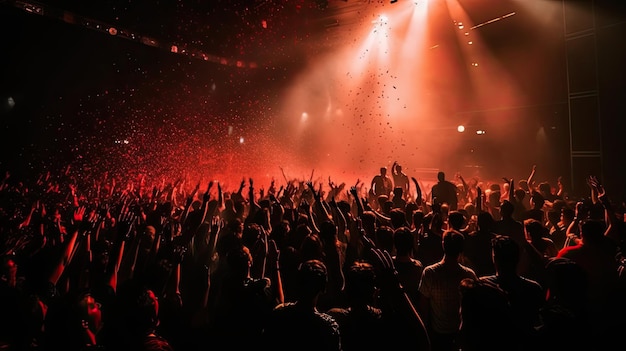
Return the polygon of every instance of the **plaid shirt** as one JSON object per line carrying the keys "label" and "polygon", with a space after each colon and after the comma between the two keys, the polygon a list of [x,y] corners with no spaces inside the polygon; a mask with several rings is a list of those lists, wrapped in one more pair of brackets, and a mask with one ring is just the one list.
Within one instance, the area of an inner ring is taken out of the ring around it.
{"label": "plaid shirt", "polygon": [[425,267],[420,281],[419,292],[425,297],[429,299],[430,305],[430,321],[432,330],[438,333],[446,334],[457,333],[460,326],[460,293],[459,286],[462,279],[467,278],[478,279],[474,271],[467,267],[457,263],[456,264],[444,263],[442,261]]}

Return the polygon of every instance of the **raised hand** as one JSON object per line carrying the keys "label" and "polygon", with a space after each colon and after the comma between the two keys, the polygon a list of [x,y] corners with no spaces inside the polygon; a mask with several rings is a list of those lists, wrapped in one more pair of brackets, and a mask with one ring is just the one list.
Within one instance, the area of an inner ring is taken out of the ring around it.
{"label": "raised hand", "polygon": [[131,211],[126,211],[121,213],[118,220],[117,224],[117,228],[118,234],[124,241],[128,241],[132,236],[134,227],[137,219],[137,215]]}
{"label": "raised hand", "polygon": [[593,188],[597,193],[598,198],[603,198],[606,194],[605,190],[601,183],[599,181],[596,176],[593,175],[588,178],[587,182],[591,188]]}
{"label": "raised hand", "polygon": [[211,224],[210,231],[211,235],[213,235],[217,236],[225,226],[224,220],[222,219],[218,216],[214,216],[211,220]]}
{"label": "raised hand", "polygon": [[402,286],[398,277],[398,273],[394,265],[392,257],[388,251],[377,248],[370,248],[370,255],[372,263],[374,267],[377,272],[377,276],[383,288],[387,288],[402,289]]}

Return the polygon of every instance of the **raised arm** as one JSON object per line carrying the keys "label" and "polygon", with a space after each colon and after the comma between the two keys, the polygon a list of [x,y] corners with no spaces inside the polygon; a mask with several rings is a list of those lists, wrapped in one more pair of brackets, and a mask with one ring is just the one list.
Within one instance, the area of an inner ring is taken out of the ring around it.
{"label": "raised arm", "polygon": [[194,200],[196,197],[200,187],[200,182],[198,182],[192,191],[187,198],[184,211],[183,210],[180,221],[183,227],[188,216]]}
{"label": "raised arm", "polygon": [[64,247],[61,256],[57,262],[47,280],[52,284],[56,286],[65,269],[70,263],[73,257],[74,250],[75,250],[80,228],[82,223],[85,211],[85,207],[79,207],[74,210],[73,221],[73,227],[69,235],[69,237],[64,243]]}
{"label": "raised arm", "polygon": [[534,188],[533,184],[534,182],[534,178],[536,171],[536,165],[533,165],[532,168],[531,172],[528,178],[527,179],[528,190],[531,194]]}
{"label": "raised arm", "polygon": [[597,196],[598,201],[602,204],[605,210],[605,220],[607,227],[605,232],[605,236],[606,236],[616,241],[614,242],[619,242],[620,238],[619,225],[618,220],[614,211],[610,200],[606,193],[605,189],[596,176],[591,176],[589,179],[590,186],[595,189]]}
{"label": "raised arm", "polygon": [[431,350],[431,345],[430,338],[425,325],[421,317],[405,291],[401,283],[394,265],[393,260],[389,252],[378,249],[380,248],[370,247],[370,254],[371,260],[376,269],[376,274],[378,279],[381,296],[384,300],[383,306],[389,306],[386,312],[392,315],[397,324],[396,325],[401,328],[400,336],[405,338],[404,344],[410,349],[419,350]]}
{"label": "raised arm", "polygon": [[514,198],[515,188],[515,186],[514,179],[512,178],[503,177],[504,182],[508,184],[508,200],[512,202]]}
{"label": "raised arm", "polygon": [[416,178],[415,177],[411,177],[411,179],[413,182],[416,189],[416,196],[415,201],[418,206],[422,206],[423,195],[422,192],[421,188]]}

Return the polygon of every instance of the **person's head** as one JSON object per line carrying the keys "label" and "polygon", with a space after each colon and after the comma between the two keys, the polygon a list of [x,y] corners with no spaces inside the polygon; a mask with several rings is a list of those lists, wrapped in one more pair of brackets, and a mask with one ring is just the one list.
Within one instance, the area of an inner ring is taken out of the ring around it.
{"label": "person's head", "polygon": [[124,323],[130,329],[126,331],[135,336],[142,336],[154,331],[159,324],[159,301],[153,290],[148,287],[136,279],[131,279],[120,285],[118,291],[118,300],[120,304],[120,310]]}
{"label": "person's head", "polygon": [[399,164],[397,164],[396,167],[397,172],[401,172],[402,170],[402,166]]}
{"label": "person's head", "polygon": [[15,282],[17,275],[17,269],[18,267],[16,259],[11,255],[5,255],[2,259],[2,269],[0,277],[10,282]]}
{"label": "person's head", "polygon": [[547,182],[542,182],[538,185],[538,189],[541,194],[545,196],[551,194],[551,185]]}
{"label": "person's head", "polygon": [[393,247],[393,242],[394,230],[390,226],[382,225],[377,228],[375,237],[376,239],[376,245],[382,249],[386,250],[390,253],[392,253]]}
{"label": "person's head", "polygon": [[240,218],[236,217],[229,220],[226,224],[226,228],[229,232],[238,237],[241,237],[243,233],[244,229],[244,224],[243,222]]}
{"label": "person's head", "polygon": [[258,240],[263,239],[264,235],[265,235],[263,231],[262,226],[256,223],[250,223],[244,227],[242,234],[242,242],[245,246],[249,247],[253,247]]}
{"label": "person's head", "polygon": [[511,218],[514,212],[514,206],[509,200],[505,200],[501,203],[500,208],[500,213],[503,218]]}
{"label": "person's head", "polygon": [[102,325],[102,314],[101,305],[90,293],[86,292],[79,295],[79,297],[76,306],[77,317],[81,320],[85,322],[87,327],[92,331],[90,332],[97,333],[101,329]]}
{"label": "person's head", "polygon": [[493,190],[489,192],[488,197],[488,202],[491,207],[500,207],[501,193],[499,190],[493,191]]}
{"label": "person's head", "polygon": [[514,240],[509,237],[501,235],[499,235],[492,239],[492,259],[496,270],[499,274],[504,273],[515,273],[520,259],[520,249],[518,244]]}
{"label": "person's head", "polygon": [[476,207],[473,203],[469,202],[465,204],[463,208],[465,210],[469,217],[476,214]]}
{"label": "person's head", "polygon": [[384,209],[386,205],[386,204],[389,200],[389,196],[388,196],[384,194],[379,194],[376,199],[378,206],[382,209]]}
{"label": "person's head", "polygon": [[397,228],[404,226],[408,226],[408,223],[406,219],[406,212],[399,208],[394,208],[389,211],[389,216],[391,223],[391,224],[394,229]]}
{"label": "person's head", "polygon": [[529,185],[527,180],[523,179],[522,179],[518,181],[518,187],[525,192],[529,192],[530,190]]}
{"label": "person's head", "polygon": [[394,199],[395,198],[402,198],[403,196],[403,188],[401,187],[394,187],[393,192]]}
{"label": "person's head", "polygon": [[567,207],[565,207],[561,209],[561,220],[565,223],[570,223],[574,220],[575,216],[575,210],[571,208]]}
{"label": "person's head", "polygon": [[414,227],[418,227],[422,225],[424,223],[424,219],[425,215],[423,211],[419,210],[414,211],[412,217],[413,225]]}
{"label": "person's head", "polygon": [[445,173],[443,171],[439,171],[437,174],[437,178],[440,182],[445,180]]}
{"label": "person's head", "polygon": [[297,286],[299,290],[299,300],[312,300],[325,291],[328,277],[325,264],[319,260],[314,259],[305,261],[299,265],[297,276]]}
{"label": "person's head", "polygon": [[554,209],[552,209],[547,212],[547,218],[551,225],[557,225],[560,220],[561,216],[561,212]]}
{"label": "person's head", "polygon": [[595,244],[600,242],[604,237],[604,233],[606,230],[606,225],[604,221],[600,220],[591,219],[585,221],[581,224],[580,231],[583,244]]}
{"label": "person's head", "polygon": [[477,280],[470,278],[462,279],[459,286],[460,294],[460,311],[461,322],[458,339],[464,350],[472,351],[483,350],[507,350],[513,347],[513,331],[515,327],[513,321],[513,315],[507,294],[497,285],[486,280]]}
{"label": "person's head", "polygon": [[376,278],[373,266],[367,262],[360,262],[356,261],[352,265],[346,273],[345,278],[345,289],[349,302],[352,306],[359,305],[367,305],[373,302],[376,290],[375,278]]}
{"label": "person's head", "polygon": [[478,229],[484,232],[492,232],[494,229],[495,225],[495,221],[491,213],[487,212],[482,212],[477,215],[477,223]]}
{"label": "person's head", "polygon": [[395,230],[393,236],[394,247],[395,247],[397,256],[408,256],[412,254],[414,247],[414,236],[412,231],[407,227],[400,227]]}
{"label": "person's head", "polygon": [[530,218],[523,221],[525,231],[527,238],[533,241],[537,241],[542,239],[544,232],[545,234],[545,229],[542,223],[536,219]]}
{"label": "person's head", "polygon": [[385,167],[381,167],[380,170],[380,174],[384,176],[387,174],[387,168]]}
{"label": "person's head", "polygon": [[253,261],[252,256],[249,249],[245,246],[239,246],[232,249],[227,253],[226,257],[226,261],[230,271],[237,277],[242,278],[247,278],[249,275],[251,266]]}
{"label": "person's head", "polygon": [[545,203],[545,199],[544,196],[539,193],[535,192],[531,195],[530,204],[533,209],[542,209]]}
{"label": "person's head", "polygon": [[320,237],[317,233],[311,233],[305,236],[300,247],[300,254],[304,260],[315,259],[322,259],[324,255],[324,247],[322,241]]}
{"label": "person's head", "polygon": [[587,275],[580,265],[568,258],[559,257],[549,259],[545,267],[546,277],[544,284],[547,292],[547,299],[551,300],[555,300],[566,306],[576,306],[581,307],[585,300],[580,298],[586,295],[588,283]]}
{"label": "person's head", "polygon": [[450,225],[452,229],[457,230],[457,231],[462,229],[465,225],[466,221],[465,217],[461,212],[452,210],[454,211],[449,211],[448,218],[448,222]]}
{"label": "person's head", "polygon": [[446,230],[442,236],[442,244],[443,250],[445,255],[451,257],[457,257],[463,252],[464,244],[464,240],[465,240],[463,235],[457,231],[453,230]]}

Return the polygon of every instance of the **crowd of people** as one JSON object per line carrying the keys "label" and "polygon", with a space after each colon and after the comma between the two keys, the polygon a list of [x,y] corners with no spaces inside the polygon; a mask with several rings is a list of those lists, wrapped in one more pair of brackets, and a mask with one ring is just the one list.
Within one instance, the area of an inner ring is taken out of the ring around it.
{"label": "crowd of people", "polygon": [[560,180],[536,182],[534,166],[528,178],[497,181],[464,178],[459,174],[449,180],[443,170],[428,184],[407,175],[396,161],[389,174],[384,166],[369,184],[358,180],[352,185],[309,179],[286,179],[258,186],[253,177],[243,178],[237,189],[224,189],[219,179],[204,184],[188,179],[150,179],[145,174],[129,179],[104,173],[94,180],[69,167],[56,174],[48,172],[31,179],[14,179],[8,171],[0,184],[0,247],[2,258],[0,282],[0,348],[4,350],[215,350],[250,347],[277,350],[375,350],[396,348],[439,351],[510,350],[606,350],[622,344],[621,321],[625,312],[623,260],[625,228],[624,201],[613,196],[594,175],[588,178],[589,194],[585,199],[571,199]]}

